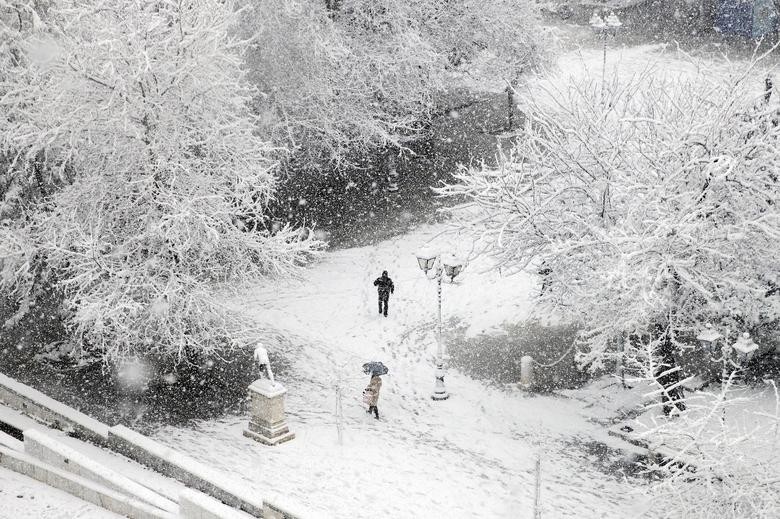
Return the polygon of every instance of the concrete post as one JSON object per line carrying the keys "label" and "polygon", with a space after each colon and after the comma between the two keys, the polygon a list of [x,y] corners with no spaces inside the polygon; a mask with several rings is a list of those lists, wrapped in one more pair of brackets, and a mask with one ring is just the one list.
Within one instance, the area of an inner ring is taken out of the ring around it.
{"label": "concrete post", "polygon": [[533,364],[533,360],[531,356],[527,355],[521,357],[521,366],[520,385],[524,388],[528,388],[532,386],[534,381]]}
{"label": "concrete post", "polygon": [[288,429],[284,408],[284,396],[287,390],[280,384],[267,379],[258,379],[249,386],[249,391],[251,400],[250,407],[251,418],[248,427],[242,434],[264,444],[273,446],[292,439],[296,436]]}

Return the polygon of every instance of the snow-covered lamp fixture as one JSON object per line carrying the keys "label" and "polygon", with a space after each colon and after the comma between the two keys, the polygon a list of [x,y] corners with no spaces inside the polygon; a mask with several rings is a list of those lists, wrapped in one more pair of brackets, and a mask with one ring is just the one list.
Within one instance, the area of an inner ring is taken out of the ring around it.
{"label": "snow-covered lamp fixture", "polygon": [[705,349],[712,355],[716,355],[718,352],[718,348],[716,344],[717,341],[722,338],[722,335],[712,328],[712,324],[707,323],[704,330],[695,337]]}
{"label": "snow-covered lamp fixture", "polygon": [[462,271],[463,265],[458,262],[456,258],[452,257],[444,262],[444,271],[446,276],[450,278],[451,283],[457,275]]}
{"label": "snow-covered lamp fixture", "polygon": [[606,26],[605,22],[598,13],[594,11],[592,16],[589,21],[591,27],[596,30],[603,30]]}
{"label": "snow-covered lamp fixture", "polygon": [[747,362],[752,359],[758,349],[758,345],[752,340],[747,332],[744,332],[731,347],[737,352],[737,356],[740,362]]}
{"label": "snow-covered lamp fixture", "polygon": [[416,254],[417,260],[420,267],[426,274],[430,269],[434,268],[437,257],[438,256],[435,251],[428,247],[419,250]]}
{"label": "snow-covered lamp fixture", "polygon": [[611,12],[609,16],[606,17],[605,22],[607,27],[612,30],[616,30],[622,26],[622,23],[614,12]]}

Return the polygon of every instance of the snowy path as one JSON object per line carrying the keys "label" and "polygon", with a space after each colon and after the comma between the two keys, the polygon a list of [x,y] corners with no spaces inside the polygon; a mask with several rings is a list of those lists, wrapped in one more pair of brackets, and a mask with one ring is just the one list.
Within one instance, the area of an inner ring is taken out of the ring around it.
{"label": "snowy path", "polygon": [[[531,518],[534,492],[534,465],[537,452],[542,451],[542,500],[548,517],[625,517],[638,497],[629,495],[639,482],[628,483],[598,471],[576,441],[606,440],[606,433],[580,413],[585,404],[576,400],[497,390],[452,371],[447,378],[451,399],[435,403],[429,397],[433,384],[435,285],[419,271],[412,251],[442,229],[429,227],[374,247],[336,251],[309,271],[306,283],[286,283],[245,294],[240,307],[262,327],[277,332],[268,336],[268,348],[283,347],[294,360],[293,375],[285,380],[289,424],[297,439],[274,448],[263,447],[241,436],[247,418],[229,417],[221,421],[201,423],[195,430],[169,427],[156,433],[156,437],[246,481],[260,492],[272,488],[310,506],[325,509],[337,517],[391,516],[396,517]],[[457,284],[444,286],[444,317],[456,317],[471,324],[474,334],[527,314],[527,295],[534,285],[525,277],[503,278],[492,272],[480,273],[487,265],[479,261],[471,264]],[[367,379],[360,371],[361,363],[380,359],[389,366],[378,405],[383,418],[378,422],[367,415],[359,398]],[[371,283],[384,270],[388,270],[397,287],[386,319],[377,314],[375,291]],[[343,445],[337,442],[336,385],[343,390]],[[457,243],[453,245],[463,253],[468,244]]]}

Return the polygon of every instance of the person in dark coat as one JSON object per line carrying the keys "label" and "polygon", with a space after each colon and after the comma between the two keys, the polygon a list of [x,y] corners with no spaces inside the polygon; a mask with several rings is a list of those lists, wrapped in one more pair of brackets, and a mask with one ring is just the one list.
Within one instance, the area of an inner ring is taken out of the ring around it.
{"label": "person in dark coat", "polygon": [[388,275],[388,271],[383,271],[381,276],[375,280],[373,284],[377,287],[378,293],[378,299],[379,313],[387,317],[388,313],[389,295],[394,292],[394,285],[392,280]]}

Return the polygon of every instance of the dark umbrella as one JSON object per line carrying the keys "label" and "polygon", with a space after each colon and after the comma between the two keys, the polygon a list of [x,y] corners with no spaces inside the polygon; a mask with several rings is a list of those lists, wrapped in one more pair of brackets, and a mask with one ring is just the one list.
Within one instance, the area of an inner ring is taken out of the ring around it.
{"label": "dark umbrella", "polygon": [[367,362],[362,365],[363,369],[363,372],[367,374],[370,373],[373,375],[384,375],[388,373],[388,368],[381,362]]}

